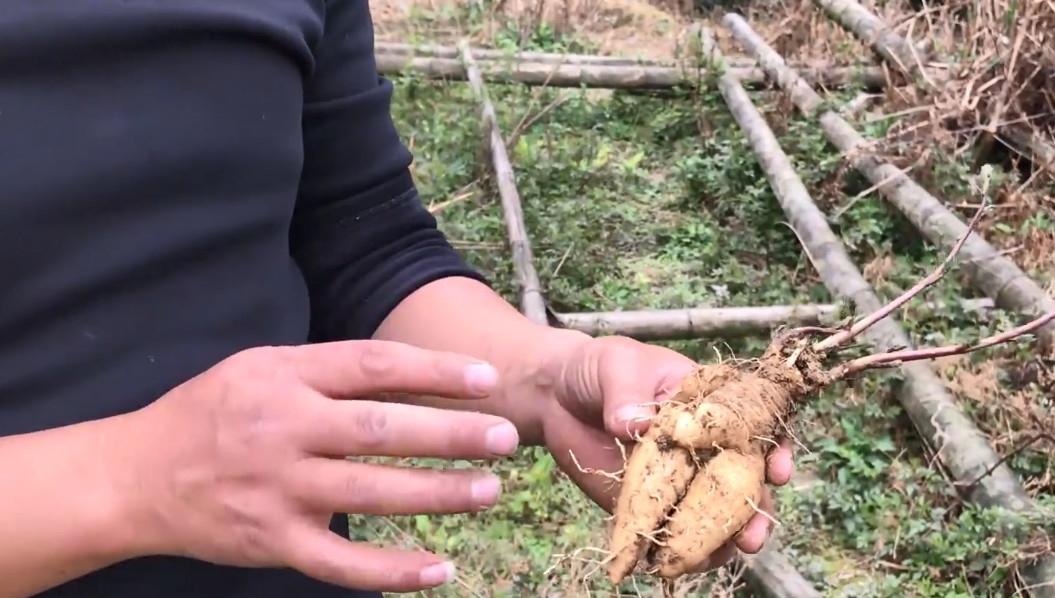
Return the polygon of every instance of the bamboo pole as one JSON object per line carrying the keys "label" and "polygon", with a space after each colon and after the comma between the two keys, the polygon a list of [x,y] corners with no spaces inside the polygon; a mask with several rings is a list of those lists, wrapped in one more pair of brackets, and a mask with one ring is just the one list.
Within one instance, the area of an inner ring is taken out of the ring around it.
{"label": "bamboo pole", "polygon": [[[482,80],[492,83],[515,83],[537,86],[572,88],[578,87],[635,90],[668,90],[678,86],[696,87],[708,78],[707,72],[696,68],[688,68],[628,65],[608,66],[529,62],[525,61],[509,64],[498,61],[476,63]],[[377,71],[383,75],[394,75],[402,73],[414,73],[426,79],[439,80],[465,81],[468,75],[460,59],[382,54],[376,54]],[[843,67],[803,69],[803,75],[815,84],[828,88],[858,86],[872,90],[882,89],[887,80],[881,68],[869,67]],[[732,66],[728,70],[751,87],[764,87],[767,82],[762,69]]]}
{"label": "bamboo pole", "polygon": [[822,594],[796,570],[790,559],[780,551],[779,536],[775,530],[770,536],[762,550],[753,555],[745,555],[743,559],[748,573],[745,577],[749,586],[762,598],[822,598]]}
{"label": "bamboo pole", "polygon": [[[607,55],[573,54],[526,51],[511,52],[501,50],[472,47],[471,52],[478,63],[484,62],[544,64],[550,65],[557,64],[609,67],[634,67],[690,68],[697,63],[694,57],[687,56],[679,59],[661,60]],[[460,56],[458,48],[453,46],[426,44],[419,45],[378,41],[375,45],[375,55],[388,57],[415,58],[435,58],[451,60],[457,60]],[[755,67],[755,61],[747,56],[726,56],[726,63],[731,66],[749,69]],[[817,69],[830,68],[828,65],[815,63],[811,65]],[[796,67],[809,67],[811,64],[801,63]],[[869,65],[863,63],[857,66],[864,67]]]}
{"label": "bamboo pole", "polygon": [[[595,336],[618,335],[646,341],[744,337],[749,336],[765,336],[781,326],[795,327],[804,326],[832,326],[839,322],[840,306],[835,304],[789,305],[626,311],[565,313],[554,315],[561,326]],[[968,312],[983,312],[993,307],[992,300],[986,298],[965,300],[954,307],[942,302],[926,302],[919,305],[921,315],[943,312],[956,307]],[[911,304],[906,307],[906,312],[913,308]]]}
{"label": "bamboo pole", "polygon": [[[763,550],[750,559],[745,559],[745,568],[744,575],[749,584],[753,586],[767,596],[783,598],[817,598],[819,595],[809,582],[791,564],[787,557],[780,552],[775,544]],[[700,46],[700,55],[709,64],[722,65],[725,60],[708,27],[700,23],[695,30]],[[727,70],[718,80],[719,91],[731,84],[747,96],[736,76]]]}
{"label": "bamboo pole", "polygon": [[892,63],[903,73],[912,76],[917,76],[923,72],[922,65],[923,61],[915,47],[889,29],[880,18],[852,0],[814,0],[814,2],[843,27],[854,32],[857,36],[876,50],[883,58]]}
{"label": "bamboo pole", "polygon": [[506,145],[500,133],[498,120],[493,106],[487,94],[483,80],[467,43],[463,43],[462,50],[467,78],[473,94],[481,109],[483,126],[495,176],[508,233],[514,270],[521,293],[520,311],[534,322],[546,325],[548,321],[541,283],[534,265],[533,255],[524,220],[522,205],[515,181],[515,176],[506,151]]}
{"label": "bamboo pole", "polygon": [[[985,505],[996,505],[1022,513],[1036,513],[1037,509],[1010,468],[1001,460],[981,432],[963,411],[926,362],[905,363],[900,368],[905,380],[899,389],[898,398],[919,432],[949,470],[960,490],[965,490],[970,500]],[[882,307],[882,303],[859,272],[828,225],[822,212],[816,207],[773,134],[744,91],[732,79],[722,78],[719,83],[719,88],[750,143],[793,229],[806,247],[808,255],[830,291],[839,297],[852,298],[862,311],[872,312]],[[863,336],[881,351],[910,346],[911,342],[891,315],[867,330]],[[1023,563],[1031,582],[1048,583],[1053,579],[1051,565]],[[734,28],[734,34],[747,41],[747,24],[735,14],[725,16],[725,24]],[[804,86],[787,85],[800,97],[809,97]],[[773,68],[779,65],[771,49],[772,55],[759,52]],[[1055,586],[1035,595],[1039,598],[1053,598]],[[751,47],[761,50],[765,43],[753,43]],[[784,76],[787,83],[789,70],[785,68]]]}
{"label": "bamboo pole", "polygon": [[[673,60],[661,60],[603,55],[568,54],[526,51],[508,52],[500,50],[479,48],[470,48],[474,58],[480,61],[532,62],[548,64],[563,64],[609,66],[672,66],[677,62]],[[382,54],[400,56],[414,56],[453,59],[461,58],[458,47],[430,44],[417,45],[401,43],[377,42],[375,46],[375,54]]]}
{"label": "bamboo pole", "polygon": [[[844,153],[849,163],[870,181],[885,198],[908,219],[930,242],[939,247],[950,248],[967,230],[966,224],[935,197],[895,166],[877,159],[867,151],[868,141],[837,113],[826,109],[823,99],[789,67],[741,17],[729,13],[724,22],[738,41],[756,59],[761,67],[788,95],[797,108],[806,116],[817,116],[822,130],[829,141]],[[1031,319],[1055,309],[1055,300],[1012,261],[991,245],[979,233],[972,233],[962,247],[957,266],[968,275],[972,286],[991,297],[998,307],[1023,314]],[[1045,347],[1055,345],[1055,324],[1049,324],[1036,333]]]}

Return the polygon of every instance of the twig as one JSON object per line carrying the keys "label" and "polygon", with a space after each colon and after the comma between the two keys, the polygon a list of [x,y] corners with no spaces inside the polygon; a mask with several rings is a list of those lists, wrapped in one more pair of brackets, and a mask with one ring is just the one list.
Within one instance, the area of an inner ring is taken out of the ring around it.
{"label": "twig", "polygon": [[516,187],[515,176],[499,129],[498,120],[492,104],[488,98],[484,84],[467,43],[463,41],[462,50],[466,74],[475,99],[481,106],[482,118],[502,206],[508,233],[514,269],[521,292],[521,311],[534,322],[546,325],[547,321],[545,303],[542,296],[541,284],[536,270],[525,224],[520,197]]}
{"label": "twig", "polygon": [[890,366],[913,361],[935,359],[948,356],[964,354],[1005,343],[1031,333],[1047,323],[1055,319],[1055,310],[1022,325],[982,339],[970,344],[949,345],[938,347],[927,347],[916,349],[907,349],[871,355],[853,360],[837,368],[835,378],[847,377],[867,369]]}

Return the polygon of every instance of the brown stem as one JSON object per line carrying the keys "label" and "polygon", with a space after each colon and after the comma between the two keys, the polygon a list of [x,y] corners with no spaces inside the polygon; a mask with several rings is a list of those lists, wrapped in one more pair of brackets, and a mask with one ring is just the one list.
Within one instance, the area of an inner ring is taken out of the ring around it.
{"label": "brown stem", "polygon": [[850,327],[814,344],[813,349],[823,353],[844,345],[890,314],[924,290],[932,286],[942,279],[949,265],[959,252],[965,242],[977,225],[981,217],[988,209],[989,205],[987,199],[983,197],[979,208],[960,237],[939,266],[930,274],[901,295],[878,310],[855,323]]}
{"label": "brown stem", "polygon": [[1008,342],[1036,330],[1055,319],[1055,311],[1051,311],[1023,325],[982,339],[972,344],[963,344],[894,351],[861,357],[834,368],[831,373],[835,380],[847,377],[864,370],[899,365],[906,362],[933,359],[954,355],[964,354]]}

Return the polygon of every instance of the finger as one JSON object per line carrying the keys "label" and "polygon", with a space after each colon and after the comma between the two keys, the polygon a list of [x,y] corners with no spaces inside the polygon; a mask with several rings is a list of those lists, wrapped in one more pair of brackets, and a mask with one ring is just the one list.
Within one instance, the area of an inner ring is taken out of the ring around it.
{"label": "finger", "polygon": [[771,493],[764,488],[759,506],[760,513],[756,513],[735,538],[736,545],[742,551],[749,554],[754,554],[760,551],[768,537],[775,515]]}
{"label": "finger", "polygon": [[435,470],[353,462],[348,460],[314,458],[297,463],[293,481],[298,497],[320,511],[384,516],[428,514],[454,514],[480,511],[494,505],[500,493],[500,481],[496,476],[482,471],[466,470]]}
{"label": "finger", "polygon": [[435,555],[427,552],[379,547],[350,541],[327,530],[305,526],[295,528],[286,544],[289,551],[288,561],[290,566],[315,579],[346,588],[372,592],[405,593],[436,587],[454,579],[454,566]]}
{"label": "finger", "polygon": [[486,397],[497,386],[497,371],[490,365],[460,354],[432,351],[396,342],[370,340],[366,341],[349,341],[304,345],[293,348],[293,364],[301,381],[322,394],[334,398],[360,397],[381,393],[402,393],[435,395],[450,398],[474,399]]}
{"label": "finger", "polygon": [[767,458],[767,464],[766,477],[768,483],[779,486],[785,485],[790,479],[794,472],[793,450],[790,441],[785,439],[775,449],[771,451]]}
{"label": "finger", "polygon": [[558,422],[546,433],[551,454],[559,466],[586,495],[603,509],[611,514],[615,508],[620,485],[618,474],[625,468],[624,450],[628,455],[633,446],[620,447],[608,433],[569,418]]}
{"label": "finger", "polygon": [[308,454],[330,456],[376,456],[463,459],[467,460],[488,459],[513,453],[518,448],[519,438],[516,428],[509,421],[497,416],[482,413],[456,411],[420,406],[372,401],[338,401],[322,400],[306,402],[308,412],[300,432],[300,445]]}

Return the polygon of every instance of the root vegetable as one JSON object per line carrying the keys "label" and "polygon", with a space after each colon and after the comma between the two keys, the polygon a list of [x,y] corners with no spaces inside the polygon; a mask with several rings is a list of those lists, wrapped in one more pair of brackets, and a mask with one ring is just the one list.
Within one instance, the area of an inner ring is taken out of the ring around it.
{"label": "root vegetable", "polygon": [[828,358],[926,288],[937,283],[988,206],[983,204],[958,242],[937,270],[888,305],[842,330],[807,327],[788,330],[778,335],[758,360],[700,366],[658,410],[647,431],[632,450],[625,466],[609,544],[607,571],[609,579],[616,584],[639,568],[669,581],[699,569],[716,549],[737,535],[757,512],[765,481],[766,457],[778,438],[787,435],[787,427],[801,405],[826,387],[869,369],[895,366],[904,362],[960,354],[1006,342],[1033,331],[1055,319],[1053,311],[1022,326],[971,344],[901,350],[871,355],[832,366],[827,364]]}

